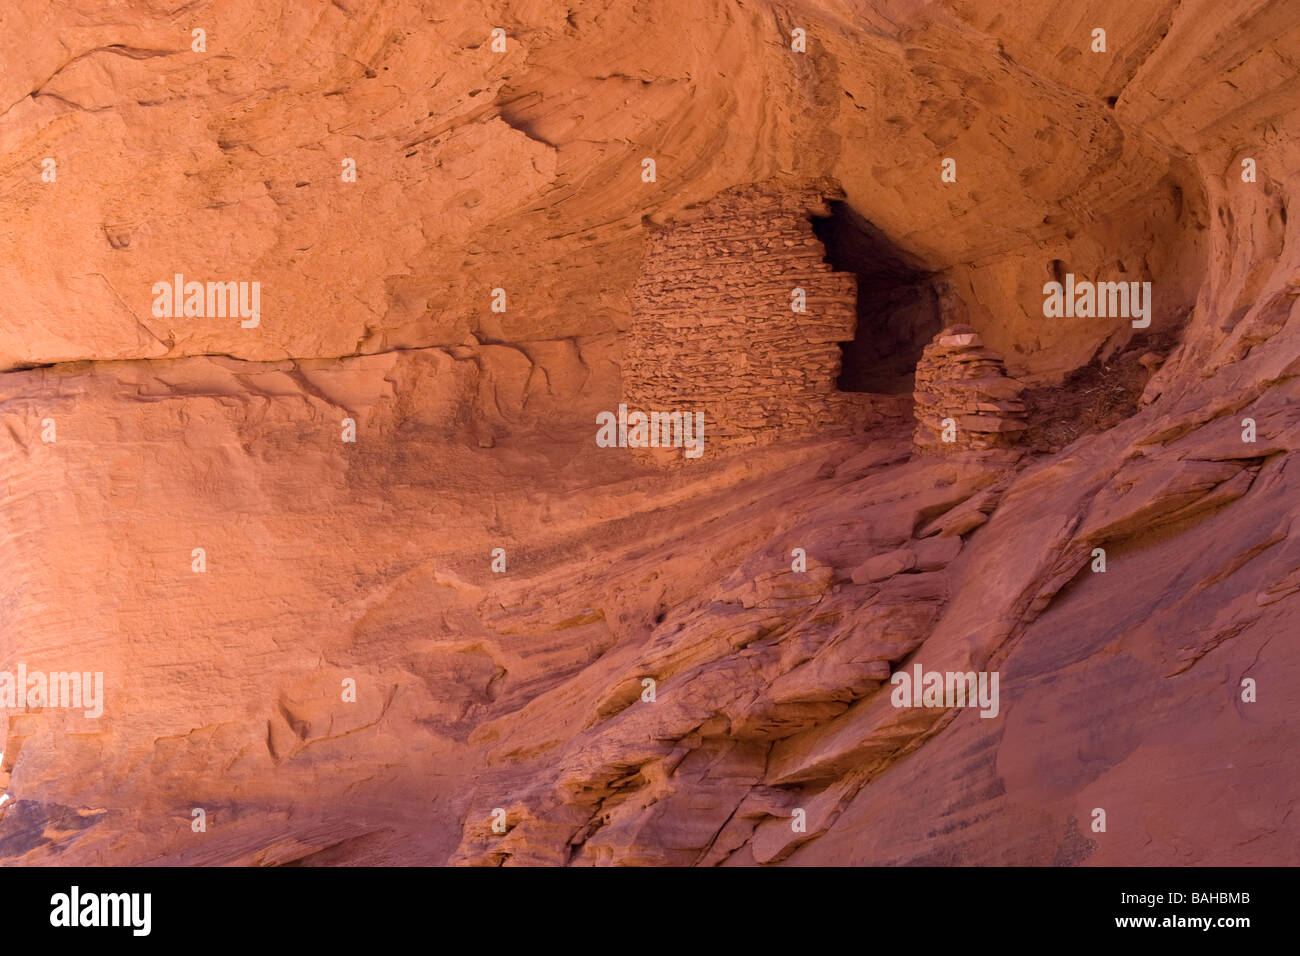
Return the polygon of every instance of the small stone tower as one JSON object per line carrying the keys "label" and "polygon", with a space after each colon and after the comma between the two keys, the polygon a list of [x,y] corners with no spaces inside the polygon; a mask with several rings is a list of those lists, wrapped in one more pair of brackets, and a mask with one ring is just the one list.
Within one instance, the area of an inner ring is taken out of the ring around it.
{"label": "small stone tower", "polygon": [[915,373],[914,410],[916,421],[913,444],[918,454],[943,454],[963,451],[1015,447],[1026,427],[1024,405],[1019,399],[1023,384],[1006,376],[1002,355],[984,347],[980,335],[968,325],[952,325],[942,330],[924,350]]}

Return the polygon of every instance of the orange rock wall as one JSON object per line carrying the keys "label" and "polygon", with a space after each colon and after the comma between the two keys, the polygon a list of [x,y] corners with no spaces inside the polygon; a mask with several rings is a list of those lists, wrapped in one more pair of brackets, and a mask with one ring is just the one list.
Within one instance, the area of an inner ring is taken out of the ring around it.
{"label": "orange rock wall", "polygon": [[[1300,192],[1300,6],[1293,1],[752,0],[518,0],[156,3],[148,0],[12,0],[0,11],[0,666],[104,672],[103,713],[17,704],[0,712],[0,864],[1042,864],[1300,864],[1296,715],[1300,704],[1300,218],[1288,210]],[[1128,417],[1019,457],[915,455],[910,407],[852,430],[800,424],[831,392],[840,313],[789,314],[789,279],[836,284],[804,230],[821,197],[788,199],[833,178],[850,210],[927,275],[1017,380],[1042,390],[1124,353],[1136,335],[1128,319],[1046,319],[1041,288],[1055,274],[1152,283],[1160,355]],[[671,470],[593,444],[593,417],[629,396],[700,403],[747,445]],[[999,714],[892,706],[887,671],[914,667],[1001,672]],[[180,272],[195,279],[261,282],[261,322],[151,314],[151,284]],[[749,225],[693,219],[721,194],[739,210],[775,189],[784,197]],[[714,230],[717,255],[656,259],[690,229]],[[750,266],[774,220],[795,245],[775,249],[780,281]],[[749,308],[777,335],[747,336],[714,292]],[[731,366],[756,340],[766,365],[749,380]]]}

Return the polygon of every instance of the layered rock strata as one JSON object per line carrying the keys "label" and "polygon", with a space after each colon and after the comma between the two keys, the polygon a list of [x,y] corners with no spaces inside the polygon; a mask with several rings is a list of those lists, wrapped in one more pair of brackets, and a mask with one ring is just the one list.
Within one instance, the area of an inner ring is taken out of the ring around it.
{"label": "layered rock strata", "polygon": [[985,347],[979,334],[968,325],[952,325],[941,331],[925,349],[916,370],[914,396],[916,425],[913,443],[917,453],[944,453],[1014,447],[1026,428],[1024,403],[1019,400],[1023,385],[1006,375],[1001,355]]}
{"label": "layered rock strata", "polygon": [[[601,5],[470,2],[431,17],[428,3],[319,4],[248,0],[183,8],[124,0],[0,7],[0,226],[7,241],[0,286],[0,673],[103,673],[97,707],[8,705],[0,676],[0,865],[339,865],[556,862],[840,865],[1300,865],[1300,764],[1294,759],[1300,680],[1300,221],[1288,218],[1300,190],[1300,5],[1284,1],[1058,5],[880,0],[772,5],[703,0]],[[1130,416],[1005,467],[990,453],[913,456],[910,382],[903,425],[760,446],[663,470],[593,444],[593,422],[640,373],[622,351],[652,221],[684,230],[695,205],[741,184],[817,182],[840,182],[846,207],[943,284],[945,322],[969,322],[1036,393],[1134,348],[1162,354]],[[1043,285],[1059,273],[1099,281],[1153,280],[1150,343],[1137,343],[1129,317],[1045,319]],[[262,320],[152,314],[152,285],[180,272],[195,280],[260,282]],[[894,707],[887,676],[915,669],[1000,673],[1000,708]],[[641,180],[644,157],[658,160],[658,182]]]}

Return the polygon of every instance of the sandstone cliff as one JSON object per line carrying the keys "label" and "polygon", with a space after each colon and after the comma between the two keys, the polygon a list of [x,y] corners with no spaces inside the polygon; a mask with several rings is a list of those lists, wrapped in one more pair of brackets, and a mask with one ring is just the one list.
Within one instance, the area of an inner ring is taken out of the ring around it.
{"label": "sandstone cliff", "polygon": [[[1286,212],[1300,181],[1300,6],[1283,0],[1031,3],[812,0],[426,4],[233,0],[186,6],[18,1],[0,9],[0,231],[0,670],[103,674],[102,714],[32,703],[0,709],[0,862],[7,864],[1296,864],[1300,576],[1300,242]],[[697,461],[596,446],[596,415],[627,403],[705,411],[707,452]],[[999,673],[999,710],[893,706],[891,674],[924,671]],[[1045,282],[1151,282],[1149,326],[1122,315],[1046,318]],[[157,309],[156,283],[260,283],[259,318]],[[951,386],[962,349],[978,349],[983,391]],[[952,417],[960,439],[949,449],[932,421]]]}

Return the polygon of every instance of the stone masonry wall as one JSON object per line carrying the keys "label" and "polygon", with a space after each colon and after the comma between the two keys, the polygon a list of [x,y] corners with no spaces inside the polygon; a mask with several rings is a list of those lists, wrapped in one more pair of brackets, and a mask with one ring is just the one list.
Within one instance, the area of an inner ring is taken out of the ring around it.
{"label": "stone masonry wall", "polygon": [[[652,235],[632,299],[632,322],[625,345],[624,399],[632,411],[676,410],[704,412],[706,443],[749,444],[811,431],[843,420],[854,400],[835,389],[841,361],[840,342],[851,340],[855,330],[856,277],[835,271],[824,261],[824,248],[813,232],[810,215],[829,215],[823,191],[815,189],[789,191],[753,186],[726,191]],[[797,287],[806,291],[806,313],[792,312],[791,291]]]}
{"label": "stone masonry wall", "polygon": [[[1006,376],[1002,356],[984,347],[980,335],[968,325],[953,325],[943,329],[924,350],[915,372],[914,412],[916,421],[913,443],[917,453],[942,453],[1015,447],[1027,426],[1024,419],[1025,407],[1019,399],[1023,384]],[[944,441],[944,420],[951,420],[950,441]]]}

